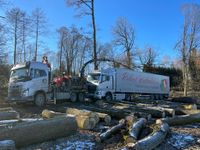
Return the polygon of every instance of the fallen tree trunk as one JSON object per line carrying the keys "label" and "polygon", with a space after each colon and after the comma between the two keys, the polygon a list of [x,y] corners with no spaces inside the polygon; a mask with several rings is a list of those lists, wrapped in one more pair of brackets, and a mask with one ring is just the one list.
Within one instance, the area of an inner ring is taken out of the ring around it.
{"label": "fallen tree trunk", "polygon": [[15,142],[12,140],[2,140],[4,141],[0,141],[0,150],[15,150]]}
{"label": "fallen tree trunk", "polygon": [[199,123],[200,121],[200,113],[196,114],[186,115],[179,116],[175,116],[174,118],[168,118],[158,119],[156,120],[156,124],[168,123],[170,126],[177,125],[183,125],[188,124]]}
{"label": "fallen tree trunk", "polygon": [[11,107],[2,107],[4,108],[0,108],[0,111],[13,111],[13,108]]}
{"label": "fallen tree trunk", "polygon": [[103,113],[105,113],[111,116],[112,117],[119,119],[120,119],[124,118],[130,114],[131,113],[123,110],[119,110],[111,109],[110,107],[110,109],[95,107],[87,106],[81,105],[83,106],[79,106],[83,109],[86,109],[92,111]]}
{"label": "fallen tree trunk", "polygon": [[183,105],[180,105],[179,107],[180,109],[191,110],[197,110],[197,105],[195,104],[187,104]]}
{"label": "fallen tree trunk", "polygon": [[100,136],[95,139],[99,142],[102,142],[109,138],[114,134],[118,132],[120,130],[125,127],[125,122],[126,121],[122,120],[119,122],[120,123],[112,127],[105,132],[99,135]]}
{"label": "fallen tree trunk", "polygon": [[130,136],[134,138],[136,140],[137,140],[140,132],[142,128],[143,128],[146,126],[147,120],[145,118],[141,118],[133,124],[132,127],[131,131],[129,132]]}
{"label": "fallen tree trunk", "polygon": [[154,134],[147,137],[137,142],[135,145],[136,150],[151,150],[155,148],[161,143],[163,142],[169,130],[169,125],[167,124],[162,124],[159,131],[155,132]]}
{"label": "fallen tree trunk", "polygon": [[200,113],[200,110],[185,110],[181,109],[177,111],[181,112],[183,115],[187,115]]}
{"label": "fallen tree trunk", "polygon": [[10,139],[14,141],[15,141],[16,147],[20,147],[25,146],[36,143],[42,142],[53,139],[58,138],[59,138],[73,134],[77,131],[77,125],[75,117],[68,116],[66,117],[59,117],[46,120],[43,120],[32,122],[17,124],[18,125],[11,127],[13,128],[8,128],[0,130],[0,140],[3,140]]}
{"label": "fallen tree trunk", "polygon": [[190,104],[194,104],[198,103],[198,100],[194,98],[190,97],[178,97],[176,98],[172,98],[171,101],[173,102],[186,103]]}
{"label": "fallen tree trunk", "polygon": [[0,120],[4,120],[17,119],[19,118],[19,113],[15,111],[0,111]]}
{"label": "fallen tree trunk", "polygon": [[105,122],[107,126],[108,125],[111,123],[111,119],[110,115],[103,113],[97,113],[100,119],[101,120]]}
{"label": "fallen tree trunk", "polygon": [[67,114],[53,111],[46,109],[42,111],[42,117],[45,118],[49,118],[47,119],[51,118],[58,117],[66,115]]}
{"label": "fallen tree trunk", "polygon": [[87,116],[91,118],[95,118],[94,119],[96,122],[97,124],[99,121],[99,117],[97,113],[95,112],[94,112],[87,110],[72,108],[67,108],[66,111],[67,114],[70,114],[78,116],[79,115],[83,116]]}

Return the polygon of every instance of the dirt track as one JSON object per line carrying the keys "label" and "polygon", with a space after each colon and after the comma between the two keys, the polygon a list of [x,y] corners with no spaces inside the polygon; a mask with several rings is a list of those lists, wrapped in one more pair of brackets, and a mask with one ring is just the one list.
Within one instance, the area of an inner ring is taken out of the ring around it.
{"label": "dirt track", "polygon": [[[94,130],[88,131],[90,130],[84,131],[80,130],[77,134],[67,138],[59,139],[52,141],[38,144],[23,148],[23,149],[27,149],[31,150],[36,149],[59,149],[57,150],[67,148],[76,149],[80,148],[81,149],[111,149],[109,150],[118,149],[122,149],[125,145],[125,144],[122,139],[122,135],[119,133],[103,143],[99,143],[95,141],[94,142],[95,136],[96,136],[101,132],[106,130],[107,127],[102,124],[99,124]],[[169,150],[184,149],[193,150],[200,149],[200,124],[195,124],[193,125],[173,127],[170,127],[171,131],[167,138],[165,142],[161,144],[158,148],[155,149],[160,150]],[[1,107],[13,107],[13,109],[20,113],[20,117],[23,118],[41,118],[41,113],[43,109],[48,109],[61,112],[65,112],[65,108],[68,107],[74,107],[79,108],[79,106],[84,104],[78,103],[76,103],[66,102],[55,105],[51,103],[48,104],[44,107],[40,108],[32,104],[23,104],[19,105],[13,104],[9,104],[2,102],[1,101],[0,106]],[[112,125],[116,124],[118,120],[113,120]],[[78,145],[82,145],[82,147],[78,147]],[[89,104],[85,104],[83,105],[87,105]]]}

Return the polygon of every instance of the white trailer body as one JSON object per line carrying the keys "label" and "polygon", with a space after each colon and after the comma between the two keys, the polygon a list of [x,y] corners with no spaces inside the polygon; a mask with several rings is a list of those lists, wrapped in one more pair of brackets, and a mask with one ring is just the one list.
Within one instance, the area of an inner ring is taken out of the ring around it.
{"label": "white trailer body", "polygon": [[110,68],[97,73],[90,74],[90,78],[92,76],[96,76],[96,79],[99,75],[98,81],[92,82],[97,86],[94,95],[94,97],[101,99],[104,98],[109,100],[114,99],[118,100],[123,99],[129,99],[132,93],[133,94],[137,94],[148,95],[152,96],[156,99],[167,97],[168,97],[170,89],[169,81],[169,77],[167,76],[159,75],[150,73],[138,72],[123,68]]}

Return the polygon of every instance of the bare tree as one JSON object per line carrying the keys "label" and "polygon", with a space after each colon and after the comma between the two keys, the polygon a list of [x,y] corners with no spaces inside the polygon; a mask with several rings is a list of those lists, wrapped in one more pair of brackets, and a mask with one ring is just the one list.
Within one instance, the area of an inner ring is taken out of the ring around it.
{"label": "bare tree", "polygon": [[119,18],[116,23],[114,27],[113,28],[112,32],[114,37],[114,44],[117,46],[121,47],[126,53],[126,59],[127,57],[126,65],[130,67],[131,68],[133,66],[132,57],[133,54],[132,54],[134,43],[135,38],[135,34],[133,25],[128,22],[125,18]]}
{"label": "bare tree", "polygon": [[73,6],[77,7],[80,11],[81,8],[80,15],[79,13],[80,16],[85,15],[90,15],[91,17],[92,22],[93,34],[93,53],[94,65],[94,69],[96,70],[98,69],[97,60],[96,62],[97,57],[96,38],[96,30],[95,17],[94,0],[66,0],[68,6]]}
{"label": "bare tree", "polygon": [[21,44],[21,48],[23,55],[23,61],[25,62],[27,58],[26,56],[27,56],[26,48],[28,43],[28,37],[29,37],[31,33],[30,32],[30,19],[29,19],[27,14],[25,13],[24,13],[21,19],[21,24],[20,28],[21,36],[20,40]]}
{"label": "bare tree", "polygon": [[184,96],[187,96],[189,84],[189,59],[191,55],[192,50],[194,49],[198,49],[199,48],[199,44],[200,26],[200,5],[196,4],[185,4],[183,6],[184,22],[182,34],[180,38],[175,47],[180,53],[183,65],[182,69],[183,71],[183,76],[184,92]]}
{"label": "bare tree", "polygon": [[20,31],[19,27],[20,29],[21,20],[24,14],[24,12],[18,8],[14,8],[6,12],[6,17],[9,24],[9,30],[13,36],[12,37],[12,38],[14,42],[13,45],[14,43],[14,51],[13,49],[14,53],[13,55],[14,59],[14,64],[16,64],[17,60],[16,61],[17,55],[17,51],[18,41],[20,36],[20,32],[18,31]]}
{"label": "bare tree", "polygon": [[59,50],[60,48],[58,55],[59,53],[59,70],[60,72],[64,70],[61,69],[63,69],[62,65],[63,67],[62,59],[63,59],[62,55],[63,57],[63,51],[65,47],[65,41],[68,34],[68,29],[65,27],[60,27],[57,31],[59,34],[59,45],[58,43],[59,47]]}
{"label": "bare tree", "polygon": [[147,47],[146,49],[142,51],[140,50],[138,50],[138,57],[140,61],[140,62],[142,65],[142,66],[146,65],[150,67],[153,66],[153,65],[155,62],[156,57],[158,56],[154,49],[150,47]]}
{"label": "bare tree", "polygon": [[39,37],[40,37],[44,34],[47,29],[47,20],[43,11],[41,10],[43,9],[37,8],[32,12],[32,20],[35,38],[35,54],[34,59],[36,62],[37,58],[39,43]]}

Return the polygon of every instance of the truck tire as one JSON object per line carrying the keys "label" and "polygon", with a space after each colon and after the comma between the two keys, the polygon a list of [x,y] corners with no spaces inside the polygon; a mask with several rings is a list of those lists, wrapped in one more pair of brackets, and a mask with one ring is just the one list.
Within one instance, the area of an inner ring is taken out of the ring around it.
{"label": "truck tire", "polygon": [[78,99],[80,102],[84,102],[85,97],[84,93],[79,93],[78,95]]}
{"label": "truck tire", "polygon": [[112,94],[110,93],[106,93],[105,98],[106,101],[112,101],[113,97],[112,99]]}
{"label": "truck tire", "polygon": [[76,102],[77,100],[77,93],[73,92],[70,94],[71,103],[72,102]]}
{"label": "truck tire", "polygon": [[45,105],[46,99],[45,95],[41,92],[40,92],[36,94],[34,99],[35,105],[41,107]]}

